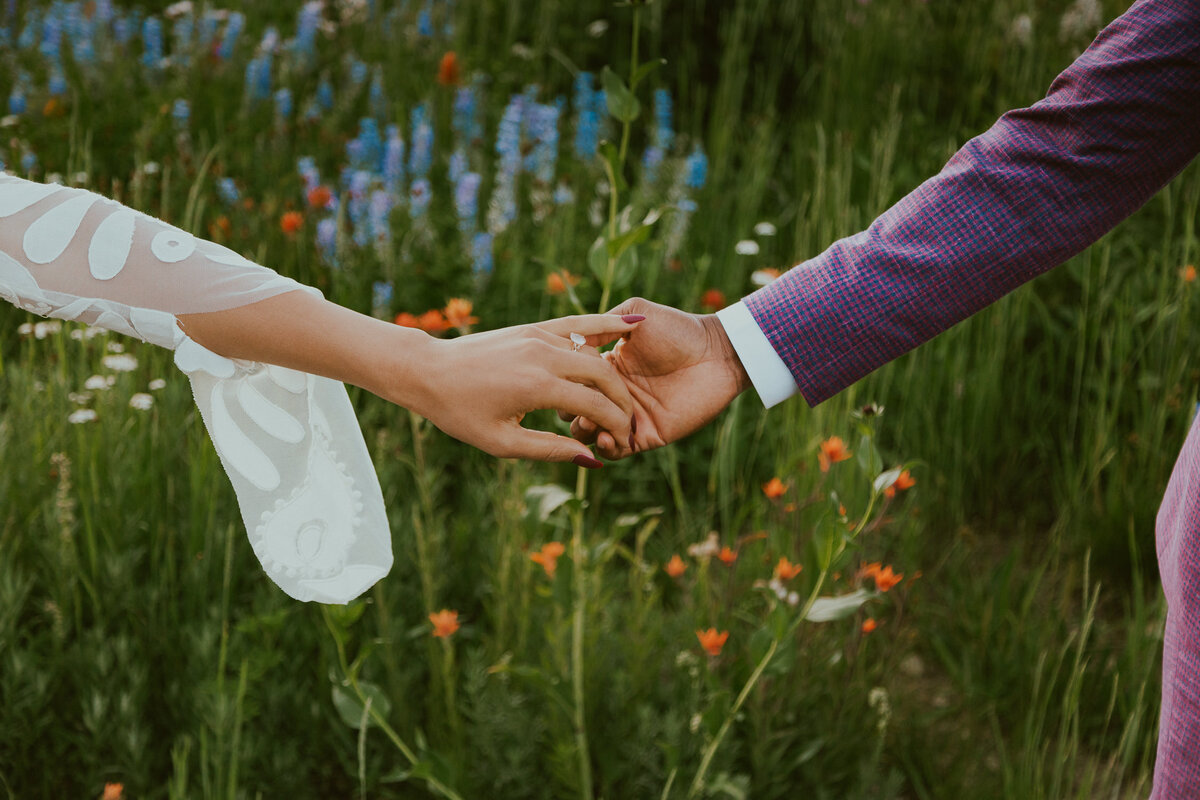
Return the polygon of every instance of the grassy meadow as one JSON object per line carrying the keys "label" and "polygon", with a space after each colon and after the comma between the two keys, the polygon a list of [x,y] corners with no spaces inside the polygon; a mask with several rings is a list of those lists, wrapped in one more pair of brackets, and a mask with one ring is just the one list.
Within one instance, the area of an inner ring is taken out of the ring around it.
{"label": "grassy meadow", "polygon": [[[248,798],[1141,798],[1148,795],[1156,740],[1163,605],[1155,565],[1153,517],[1198,398],[1196,264],[1200,173],[1193,165],[1132,218],[1083,254],[813,410],[799,399],[765,412],[752,391],[690,440],[582,475],[575,467],[497,461],[452,440],[413,414],[351,388],[387,503],[397,564],[387,578],[347,608],[296,603],[269,582],[248,545],[233,493],[170,353],[125,337],[0,307],[0,792],[5,797]],[[634,294],[693,311],[712,311],[866,225],[1007,109],[1032,103],[1123,5],[1109,0],[660,0],[619,5],[605,0],[392,0],[218,5],[17,0],[0,7],[0,161],[14,174],[87,187],[230,247],[363,312],[453,337],[466,299],[477,330],[609,307]],[[564,427],[549,412],[528,423]]]}

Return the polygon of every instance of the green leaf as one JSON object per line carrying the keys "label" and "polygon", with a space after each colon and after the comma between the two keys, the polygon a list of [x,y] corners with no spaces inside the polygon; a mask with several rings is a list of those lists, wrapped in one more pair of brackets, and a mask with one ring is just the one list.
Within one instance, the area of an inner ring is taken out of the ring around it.
{"label": "green leaf", "polygon": [[838,620],[851,615],[868,600],[873,597],[874,593],[861,589],[850,594],[830,597],[821,597],[816,599],[806,615],[806,619],[813,622],[824,622]]}
{"label": "green leaf", "polygon": [[602,157],[607,163],[616,184],[615,190],[619,193],[625,192],[629,188],[624,176],[623,164],[620,158],[618,149],[613,142],[605,140],[601,144],[599,150]]}
{"label": "green leaf", "polygon": [[657,69],[663,66],[667,63],[665,59],[660,58],[646,62],[638,66],[634,72],[630,84],[631,89],[635,89],[644,79]]}
{"label": "green leaf", "polygon": [[858,462],[865,473],[873,478],[883,471],[882,459],[874,445],[872,437],[864,433],[860,438],[855,454]]}
{"label": "green leaf", "polygon": [[[342,721],[351,728],[356,730],[360,729],[365,713],[365,704],[353,689],[336,684],[332,688],[332,698],[335,709]],[[390,701],[380,688],[374,684],[360,680],[358,686],[364,696],[370,701],[372,709],[385,717],[390,713]]]}
{"label": "green leaf", "polygon": [[893,485],[899,477],[902,472],[902,468],[898,467],[882,473],[877,476],[874,481],[874,491],[878,493],[882,492]]}
{"label": "green leaf", "polygon": [[637,272],[640,261],[637,248],[631,247],[623,252],[618,258],[613,273],[613,289],[623,289],[631,283]]}
{"label": "green leaf", "polygon": [[618,120],[624,123],[631,123],[637,118],[640,112],[640,103],[618,75],[606,66],[602,73],[602,84],[605,94],[606,103],[609,113]]}
{"label": "green leaf", "polygon": [[562,486],[555,484],[547,484],[528,488],[525,493],[525,502],[536,511],[539,521],[545,522],[556,509],[574,498],[574,494]]}
{"label": "green leaf", "polygon": [[593,273],[601,283],[607,279],[608,259],[605,237],[602,235],[598,237],[589,250],[588,255],[588,265]]}

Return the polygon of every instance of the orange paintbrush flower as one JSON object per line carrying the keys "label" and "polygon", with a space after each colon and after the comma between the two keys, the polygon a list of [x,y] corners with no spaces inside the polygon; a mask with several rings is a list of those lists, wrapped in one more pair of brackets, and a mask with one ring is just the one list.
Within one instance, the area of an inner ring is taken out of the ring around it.
{"label": "orange paintbrush flower", "polygon": [[432,636],[442,638],[448,637],[458,630],[460,626],[458,620],[458,611],[444,609],[430,614],[429,619],[433,627]]}
{"label": "orange paintbrush flower", "polygon": [[414,315],[408,312],[401,312],[396,315],[394,322],[395,324],[403,327],[419,328],[420,324],[418,318]]}
{"label": "orange paintbrush flower", "polygon": [[916,484],[916,481],[911,476],[908,470],[903,470],[896,480],[894,485],[897,489],[902,491],[910,488]]}
{"label": "orange paintbrush flower", "polygon": [[472,325],[478,323],[479,319],[471,315],[474,306],[471,301],[459,298],[449,300],[444,310],[445,317],[450,326],[465,331]]}
{"label": "orange paintbrush flower", "polygon": [[762,486],[762,490],[768,499],[774,500],[779,498],[787,491],[787,487],[778,477],[774,477]]}
{"label": "orange paintbrush flower", "polygon": [[718,632],[714,627],[709,629],[696,631],[696,634],[702,648],[711,656],[715,656],[719,655],[729,636],[728,631]]}
{"label": "orange paintbrush flower", "polygon": [[1180,275],[1183,281],[1187,283],[1195,282],[1197,275],[1197,268],[1193,265],[1186,265],[1180,269]]}
{"label": "orange paintbrush flower", "polygon": [[774,577],[781,580],[789,580],[800,574],[803,568],[802,564],[792,564],[787,557],[781,557],[774,570]]}
{"label": "orange paintbrush flower", "polygon": [[542,566],[547,576],[553,578],[555,574],[557,562],[558,558],[564,554],[565,548],[562,543],[555,541],[551,541],[542,546],[541,550],[530,554],[530,559],[534,562]]}
{"label": "orange paintbrush flower", "polygon": [[437,78],[438,83],[444,86],[457,86],[460,81],[460,69],[455,51],[447,51],[442,57],[439,63]]}
{"label": "orange paintbrush flower", "polygon": [[321,210],[326,208],[332,199],[332,192],[327,186],[319,185],[308,191],[307,196],[308,205],[315,210]]}
{"label": "orange paintbrush flower", "polygon": [[572,287],[578,284],[580,279],[576,276],[566,270],[559,270],[548,274],[546,281],[546,290],[549,295],[560,295],[566,293],[568,287]]}
{"label": "orange paintbrush flower", "polygon": [[737,557],[737,553],[727,546],[724,546],[718,554],[717,558],[727,565],[730,565],[736,561]]}
{"label": "orange paintbrush flower", "polygon": [[837,436],[832,436],[820,443],[819,464],[822,472],[827,472],[832,464],[849,459],[852,454],[842,439]]}
{"label": "orange paintbrush flower", "polygon": [[701,300],[701,304],[702,308],[715,311],[724,307],[726,303],[726,299],[724,294],[721,290],[714,288],[710,288],[703,293]]}
{"label": "orange paintbrush flower", "polygon": [[451,326],[449,322],[440,310],[432,309],[417,317],[417,327],[426,332],[435,335],[448,330]]}
{"label": "orange paintbrush flower", "polygon": [[123,796],[123,784],[118,782],[107,782],[104,787],[101,800],[122,800]]}
{"label": "orange paintbrush flower", "polygon": [[299,230],[304,225],[304,217],[299,211],[290,211],[283,214],[280,220],[280,227],[286,234],[293,234]]}
{"label": "orange paintbrush flower", "polygon": [[881,569],[877,569],[873,575],[877,590],[881,592],[886,592],[892,588],[904,578],[903,574],[898,574],[894,573],[890,565]]}
{"label": "orange paintbrush flower", "polygon": [[869,634],[877,628],[877,622],[872,618],[867,618],[862,624],[861,629],[863,634]]}
{"label": "orange paintbrush flower", "polygon": [[667,563],[664,568],[668,575],[673,578],[678,578],[686,571],[687,565],[678,554],[674,554]]}

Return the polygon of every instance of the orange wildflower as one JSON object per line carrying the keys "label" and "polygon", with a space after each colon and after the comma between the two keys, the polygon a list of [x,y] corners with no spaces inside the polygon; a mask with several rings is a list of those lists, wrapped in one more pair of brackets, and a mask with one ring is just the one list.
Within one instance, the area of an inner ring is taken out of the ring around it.
{"label": "orange wildflower", "polygon": [[892,486],[888,486],[884,491],[884,496],[889,500],[894,498],[896,494],[896,490],[894,485]]}
{"label": "orange wildflower", "polygon": [[868,634],[874,631],[877,627],[877,623],[875,619],[871,618],[867,618],[862,624],[861,629],[863,634]]}
{"label": "orange wildflower", "polygon": [[678,554],[674,554],[665,566],[665,570],[670,577],[677,578],[681,576],[687,569],[687,565]]}
{"label": "orange wildflower", "polygon": [[874,578],[877,590],[881,592],[886,592],[892,588],[904,578],[903,574],[895,574],[890,564],[889,566],[876,570],[873,576]]}
{"label": "orange wildflower", "polygon": [[51,96],[44,105],[42,114],[46,117],[55,117],[62,116],[65,112],[65,105],[58,100],[59,99]]}
{"label": "orange wildflower", "polygon": [[1197,275],[1197,268],[1193,265],[1186,265],[1180,269],[1180,275],[1183,281],[1187,283],[1195,282]]}
{"label": "orange wildflower", "polygon": [[730,565],[736,561],[737,557],[737,553],[727,546],[724,546],[718,554],[717,558],[727,565]]}
{"label": "orange wildflower", "polygon": [[787,487],[778,477],[774,477],[762,486],[762,490],[768,499],[775,500],[785,494]]}
{"label": "orange wildflower", "polygon": [[414,315],[408,312],[400,312],[394,319],[394,324],[404,327],[419,328],[420,324],[418,318]]}
{"label": "orange wildflower", "polygon": [[916,484],[916,481],[911,476],[908,470],[904,470],[900,474],[894,484],[897,489],[902,491],[910,488]]}
{"label": "orange wildflower", "polygon": [[576,276],[564,269],[553,272],[548,275],[546,281],[546,290],[549,295],[560,295],[566,293],[568,287],[572,287],[578,284],[580,279]]}
{"label": "orange wildflower", "polygon": [[439,309],[431,309],[417,317],[417,327],[426,332],[435,335],[448,330],[451,326],[449,322]]}
{"label": "orange wildflower", "polygon": [[803,568],[801,564],[792,564],[787,557],[781,557],[774,569],[774,577],[781,580],[789,580],[800,574]]}
{"label": "orange wildflower", "polygon": [[710,288],[702,294],[701,302],[701,306],[706,309],[713,310],[718,310],[724,307],[726,303],[726,299],[724,294],[721,290],[714,288]]}
{"label": "orange wildflower", "polygon": [[540,551],[530,554],[530,559],[534,562],[540,564],[543,568],[547,576],[553,578],[556,570],[557,559],[564,554],[565,548],[562,543],[555,541],[551,541],[542,546]]}
{"label": "orange wildflower", "polygon": [[458,620],[458,611],[444,609],[430,614],[429,619],[433,627],[432,636],[442,638],[448,637],[458,630],[460,626]]}
{"label": "orange wildflower", "polygon": [[728,631],[718,632],[714,627],[709,629],[696,631],[696,634],[702,648],[711,656],[718,656],[727,640],[729,635]]}
{"label": "orange wildflower", "polygon": [[849,459],[852,454],[847,448],[845,443],[839,436],[832,436],[820,443],[819,464],[822,472],[827,472],[832,464]]}
{"label": "orange wildflower", "polygon": [[332,199],[332,192],[328,187],[320,185],[311,189],[307,194],[307,201],[309,206],[314,209],[319,210],[326,208]]}
{"label": "orange wildflower", "polygon": [[437,79],[438,83],[444,86],[457,86],[460,81],[460,70],[456,53],[453,51],[447,51],[442,57],[439,64]]}
{"label": "orange wildflower", "polygon": [[449,300],[444,310],[445,317],[450,326],[462,330],[467,329],[472,325],[479,322],[478,318],[470,315],[474,306],[471,301],[459,298]]}
{"label": "orange wildflower", "polygon": [[103,791],[101,800],[120,800],[123,796],[123,784],[118,782],[106,782]]}
{"label": "orange wildflower", "polygon": [[293,234],[299,230],[304,224],[304,217],[299,211],[290,211],[283,214],[280,221],[280,226],[283,231],[288,234]]}

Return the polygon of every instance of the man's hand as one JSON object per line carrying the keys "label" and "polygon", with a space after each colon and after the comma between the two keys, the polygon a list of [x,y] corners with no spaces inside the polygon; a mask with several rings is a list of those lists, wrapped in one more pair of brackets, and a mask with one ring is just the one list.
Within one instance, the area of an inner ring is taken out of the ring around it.
{"label": "man's hand", "polygon": [[[638,298],[625,301],[610,313],[617,315],[640,314],[647,318],[624,337],[607,357],[625,382],[634,402],[635,430],[632,437],[633,451],[638,452],[663,446],[686,436],[710,422],[751,383],[716,315],[695,315]],[[599,453],[610,460],[630,454],[630,447],[618,447],[612,433],[601,429],[591,420],[579,417],[572,422],[572,435],[586,443],[595,442]]]}

